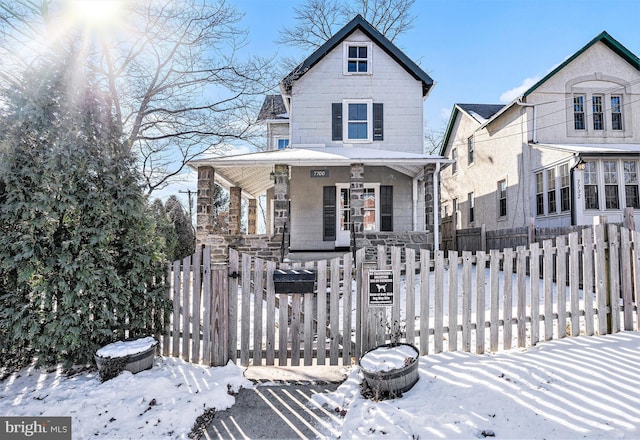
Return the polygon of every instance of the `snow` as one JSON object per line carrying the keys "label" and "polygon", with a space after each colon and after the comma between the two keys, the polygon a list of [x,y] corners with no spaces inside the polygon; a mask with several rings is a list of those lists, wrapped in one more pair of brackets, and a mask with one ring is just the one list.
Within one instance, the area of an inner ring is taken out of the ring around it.
{"label": "snow", "polygon": [[[577,438],[640,438],[640,394],[637,387],[640,374],[640,332],[622,332],[613,335],[567,338],[541,343],[527,350],[513,350],[492,354],[479,355],[461,352],[449,352],[419,357],[419,382],[401,398],[376,402],[360,397],[362,371],[355,366],[346,381],[334,392],[315,394],[312,403],[346,415],[336,430],[342,438],[481,438],[494,435],[499,438],[554,439]],[[153,368],[134,375],[126,371],[114,379],[101,383],[96,372],[86,372],[67,377],[59,370],[49,372],[37,369],[24,369],[0,382],[0,414],[4,416],[71,416],[73,420],[73,438],[144,439],[171,439],[186,438],[198,416],[208,408],[223,410],[234,404],[236,399],[227,392],[254,386],[243,377],[243,369],[232,364],[212,368],[190,364],[178,358],[157,357]]]}
{"label": "snow", "polygon": [[237,392],[241,387],[253,389],[253,384],[243,377],[243,369],[231,363],[224,367],[212,368],[190,364],[178,358],[156,357],[153,368],[136,374],[125,371],[115,378],[101,384],[97,372],[87,372],[68,377],[59,370],[50,372],[34,368],[24,369],[0,382],[0,416],[71,416],[73,439],[99,438],[106,439],[186,439],[196,420],[208,408],[223,410],[233,405],[236,399],[227,391]]}
{"label": "snow", "polygon": [[152,337],[147,337],[129,341],[118,341],[107,345],[103,347],[96,352],[97,357],[109,358],[122,357],[141,353],[155,346],[158,342]]}
{"label": "snow", "polygon": [[640,394],[637,387],[640,374],[640,332],[622,332],[615,335],[568,338],[541,343],[525,351],[512,350],[495,354],[479,355],[461,352],[453,352],[422,356],[419,361],[419,379],[415,386],[400,398],[376,402],[361,397],[362,370],[354,368],[349,377],[335,392],[314,395],[314,402],[346,414],[341,427],[341,438],[463,438],[468,439],[485,437],[539,439],[589,438],[640,438]]}
{"label": "snow", "polygon": [[413,360],[417,357],[417,353],[415,349],[408,345],[399,345],[394,347],[388,346],[379,347],[366,353],[362,358],[360,362],[360,367],[370,373],[383,372],[387,372],[393,370],[402,368],[408,365],[407,359]]}

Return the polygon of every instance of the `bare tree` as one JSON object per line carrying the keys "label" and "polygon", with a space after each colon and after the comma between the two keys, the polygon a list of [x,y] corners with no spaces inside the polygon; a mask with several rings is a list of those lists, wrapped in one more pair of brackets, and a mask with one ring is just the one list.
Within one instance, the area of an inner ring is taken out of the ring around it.
{"label": "bare tree", "polygon": [[15,73],[26,70],[53,45],[58,44],[62,34],[86,50],[81,60],[108,93],[113,112],[123,134],[122,144],[136,153],[145,181],[146,191],[150,193],[167,185],[183,171],[187,162],[207,152],[215,154],[225,150],[236,140],[253,142],[256,135],[255,116],[261,100],[277,83],[268,59],[253,57],[241,61],[238,53],[246,43],[247,32],[237,27],[243,16],[224,0],[140,0],[119,2],[126,11],[112,29],[90,29],[68,19],[68,2],[61,0],[17,0],[0,3],[0,56],[3,60],[0,77],[3,86],[17,86]]}
{"label": "bare tree", "polygon": [[318,48],[345,24],[352,19],[355,15],[360,14],[380,32],[391,41],[412,27],[414,19],[410,10],[416,0],[357,0],[353,3],[345,0],[308,0],[301,7],[294,7],[296,24],[290,28],[285,28],[280,31],[280,38],[275,42],[299,47],[305,50],[314,50]]}

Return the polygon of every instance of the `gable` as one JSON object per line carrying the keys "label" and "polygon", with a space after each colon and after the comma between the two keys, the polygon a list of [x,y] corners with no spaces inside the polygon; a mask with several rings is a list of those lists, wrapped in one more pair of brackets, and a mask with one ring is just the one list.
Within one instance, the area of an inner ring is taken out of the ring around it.
{"label": "gable", "polygon": [[611,36],[606,31],[605,30],[553,70],[530,88],[522,96],[526,97],[544,84],[551,78],[557,75],[562,70],[579,57],[580,57],[591,48],[598,43],[602,44],[631,66],[634,69],[640,71],[640,59]]}
{"label": "gable", "polygon": [[354,32],[358,30],[365,34],[370,40],[385,52],[397,63],[413,77],[422,82],[422,91],[423,97],[427,95],[433,85],[433,81],[426,72],[425,72],[389,40],[385,37],[370,24],[360,15],[358,15],[335,34],[291,72],[281,81],[281,87],[285,94],[290,94],[292,83],[304,75],[328,54],[338,47],[341,43],[349,38]]}

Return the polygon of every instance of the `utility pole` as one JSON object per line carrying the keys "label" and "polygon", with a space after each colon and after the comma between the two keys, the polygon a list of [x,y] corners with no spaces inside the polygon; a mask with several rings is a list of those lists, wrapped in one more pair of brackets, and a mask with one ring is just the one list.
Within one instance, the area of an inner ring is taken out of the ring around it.
{"label": "utility pole", "polygon": [[195,228],[193,224],[192,209],[193,205],[192,196],[197,193],[196,192],[189,189],[185,190],[179,190],[179,193],[183,193],[188,195],[189,203],[189,216],[192,229],[195,238],[196,231]]}

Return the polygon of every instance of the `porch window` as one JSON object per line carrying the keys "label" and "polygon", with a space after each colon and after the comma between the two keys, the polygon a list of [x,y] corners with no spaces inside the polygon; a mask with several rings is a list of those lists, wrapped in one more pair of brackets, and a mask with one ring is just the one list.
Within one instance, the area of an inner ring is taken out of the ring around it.
{"label": "porch window", "polygon": [[502,180],[498,182],[498,217],[506,217],[507,213],[507,189],[506,180]]}
{"label": "porch window", "polygon": [[289,145],[289,139],[287,138],[280,138],[278,139],[277,140],[277,146],[278,150],[281,150],[287,148]]}
{"label": "porch window", "polygon": [[570,179],[569,164],[564,164],[559,166],[560,184],[560,208],[562,212],[570,211]]}
{"label": "porch window", "polygon": [[605,192],[605,209],[619,209],[618,179],[617,166],[617,161],[603,161]]}
{"label": "porch window", "polygon": [[585,209],[599,209],[599,199],[598,190],[597,173],[596,162],[591,161],[585,163],[585,168],[583,171],[584,188],[585,202]]}
{"label": "porch window", "polygon": [[548,213],[552,214],[557,212],[556,197],[556,183],[555,168],[547,169],[547,197]]}
{"label": "porch window", "polygon": [[623,161],[626,207],[630,207],[636,209],[640,208],[640,196],[638,186],[638,178],[637,161]]}
{"label": "porch window", "polygon": [[536,182],[536,215],[544,215],[544,192],[543,173],[539,172],[535,174]]}
{"label": "porch window", "polygon": [[585,124],[584,101],[584,95],[578,95],[573,98],[574,122],[574,128],[577,130],[585,130]]}
{"label": "porch window", "polygon": [[611,109],[612,125],[611,130],[623,130],[622,119],[622,96],[611,96]]}
{"label": "porch window", "polygon": [[592,98],[593,127],[594,130],[604,130],[604,125],[603,102],[603,97],[600,95],[593,95]]}

